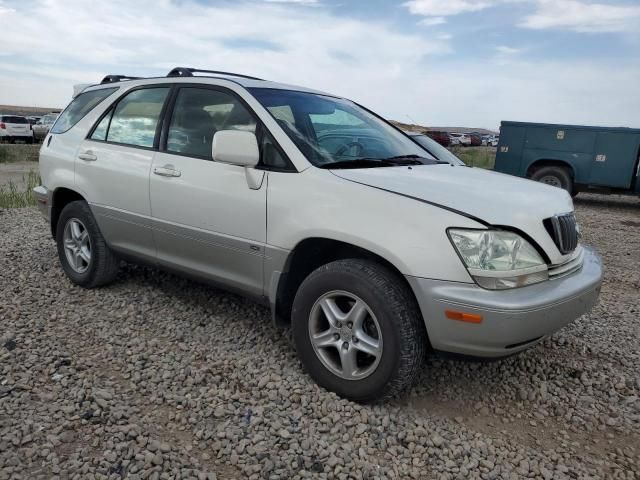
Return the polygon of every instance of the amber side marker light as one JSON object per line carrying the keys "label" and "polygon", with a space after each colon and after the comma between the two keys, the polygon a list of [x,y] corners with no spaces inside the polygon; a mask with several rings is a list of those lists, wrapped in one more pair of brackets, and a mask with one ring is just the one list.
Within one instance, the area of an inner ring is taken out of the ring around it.
{"label": "amber side marker light", "polygon": [[460,321],[477,324],[481,323],[483,319],[482,315],[475,314],[456,311],[450,310],[446,310],[445,314],[448,319]]}

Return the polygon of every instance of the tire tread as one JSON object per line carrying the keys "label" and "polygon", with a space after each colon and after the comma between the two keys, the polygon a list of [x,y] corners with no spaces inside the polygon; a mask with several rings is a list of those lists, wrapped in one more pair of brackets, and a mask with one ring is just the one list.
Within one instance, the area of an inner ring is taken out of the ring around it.
{"label": "tire tread", "polygon": [[[373,291],[382,295],[395,313],[395,326],[400,341],[401,351],[398,359],[396,371],[389,381],[376,392],[363,396],[351,395],[350,399],[365,403],[392,398],[397,396],[404,392],[414,383],[422,368],[428,345],[428,341],[423,319],[416,301],[412,293],[399,275],[388,268],[374,261],[363,259],[343,259],[326,264],[313,271],[301,284],[299,291],[320,276],[333,273],[346,273],[370,283]],[[294,312],[297,306],[294,300]]]}

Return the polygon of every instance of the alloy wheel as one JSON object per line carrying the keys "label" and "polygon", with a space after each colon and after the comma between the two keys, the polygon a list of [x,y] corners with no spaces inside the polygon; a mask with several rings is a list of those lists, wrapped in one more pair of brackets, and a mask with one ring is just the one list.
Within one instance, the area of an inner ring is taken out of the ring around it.
{"label": "alloy wheel", "polygon": [[360,380],[369,376],[376,370],[382,356],[383,344],[382,332],[378,321],[370,308],[362,299],[351,293],[342,290],[328,292],[320,297],[315,303],[310,311],[308,326],[309,336],[315,353],[326,368],[341,378],[349,380]]}
{"label": "alloy wheel", "polygon": [[67,221],[65,226],[63,238],[64,249],[66,258],[69,265],[76,273],[83,273],[87,271],[91,262],[91,243],[89,233],[83,223],[78,218],[72,218]]}

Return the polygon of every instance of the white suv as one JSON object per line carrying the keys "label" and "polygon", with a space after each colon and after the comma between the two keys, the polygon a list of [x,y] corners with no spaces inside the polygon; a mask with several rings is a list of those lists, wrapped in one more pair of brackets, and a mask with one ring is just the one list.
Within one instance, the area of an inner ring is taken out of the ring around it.
{"label": "white suv", "polygon": [[41,209],[50,223],[63,269],[74,283],[91,289],[115,280],[120,259],[144,262],[235,290],[270,305],[275,322],[290,323],[299,355],[309,374],[323,387],[360,402],[393,396],[408,387],[421,369],[426,351],[436,350],[480,357],[503,357],[528,348],[589,310],[598,297],[602,273],[600,258],[590,249],[580,245],[571,198],[565,191],[530,181],[465,166],[426,148],[372,112],[348,100],[320,92],[227,73],[178,68],[161,78],[133,79],[111,76],[77,96],[60,116],[40,149],[40,169],[43,185],[34,189]]}
{"label": "white suv", "polygon": [[26,117],[14,115],[0,115],[0,142],[14,143],[17,141],[21,141],[29,144],[33,143],[33,131],[30,123]]}

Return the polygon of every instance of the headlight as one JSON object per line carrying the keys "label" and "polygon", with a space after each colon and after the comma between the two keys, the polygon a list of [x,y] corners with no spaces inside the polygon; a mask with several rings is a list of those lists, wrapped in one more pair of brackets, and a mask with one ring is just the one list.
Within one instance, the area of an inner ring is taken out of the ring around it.
{"label": "headlight", "polygon": [[470,274],[481,287],[493,290],[509,289],[537,283],[548,279],[548,269],[546,263],[532,245],[520,236],[512,232],[497,230],[481,230],[449,229],[448,233],[451,240],[466,266]]}

